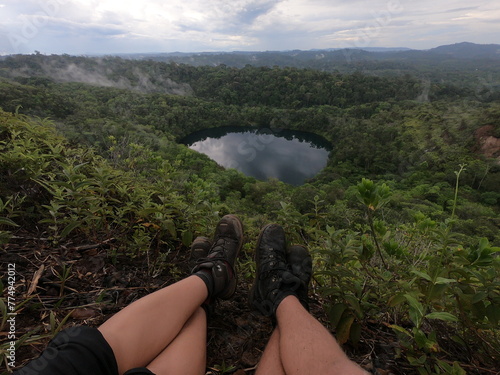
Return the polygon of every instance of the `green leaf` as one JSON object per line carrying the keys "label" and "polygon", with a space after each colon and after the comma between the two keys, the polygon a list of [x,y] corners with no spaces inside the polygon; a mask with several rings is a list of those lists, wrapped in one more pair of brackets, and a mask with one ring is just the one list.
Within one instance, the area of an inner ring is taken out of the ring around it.
{"label": "green leaf", "polygon": [[453,335],[451,338],[452,340],[460,345],[464,346],[464,348],[467,344],[463,338],[457,335]]}
{"label": "green leaf", "polygon": [[440,369],[444,370],[446,374],[453,375],[465,375],[468,373],[461,367],[460,367],[459,363],[455,361],[452,366],[445,362],[438,359],[436,359],[437,365],[438,365]]}
{"label": "green leaf", "polygon": [[475,294],[471,300],[471,303],[474,304],[485,299],[488,295],[486,292],[479,292]]}
{"label": "green leaf", "polygon": [[169,220],[165,222],[165,224],[166,228],[171,236],[175,239],[177,238],[177,233],[176,229],[175,224],[172,220]]}
{"label": "green leaf", "polygon": [[419,329],[414,329],[414,338],[415,342],[420,349],[428,348],[428,347],[432,345],[432,341],[428,339],[424,332]]}
{"label": "green leaf", "polygon": [[455,361],[453,364],[453,375],[466,375],[467,373],[459,364],[459,363]]}
{"label": "green leaf", "polygon": [[329,316],[330,322],[333,327],[337,327],[338,324],[343,314],[346,309],[346,306],[342,303],[337,303],[330,309],[329,310]]}
{"label": "green leaf", "polygon": [[51,311],[49,317],[49,323],[51,332],[53,332],[55,330],[56,326],[56,320],[55,315],[53,311]]}
{"label": "green leaf", "polygon": [[436,284],[449,284],[458,281],[455,279],[450,279],[441,277],[437,277],[435,283]]}
{"label": "green leaf", "polygon": [[411,320],[417,328],[421,328],[420,327],[424,313],[425,310],[422,304],[412,295],[407,293],[404,296],[409,304],[410,306],[408,313]]}
{"label": "green leaf", "polygon": [[443,295],[446,290],[448,290],[449,286],[448,284],[434,284],[427,293],[427,296],[428,300],[432,301],[438,299],[442,299]]}
{"label": "green leaf", "polygon": [[15,222],[8,218],[2,217],[0,217],[0,225],[5,225],[18,227],[19,225],[15,223]]}
{"label": "green leaf", "polygon": [[193,240],[193,232],[188,230],[185,230],[182,234],[182,243],[187,247],[189,247],[191,244]]}
{"label": "green leaf", "polygon": [[363,313],[357,297],[356,297],[352,295],[346,295],[345,298],[348,303],[349,303],[356,313],[357,317],[360,319],[364,318],[363,317]]}
{"label": "green leaf", "polygon": [[423,316],[421,314],[418,310],[411,308],[410,309],[408,312],[410,319],[417,328],[420,328]]}
{"label": "green leaf", "polygon": [[407,300],[403,294],[398,294],[391,297],[388,302],[388,306],[390,307],[394,307]]}
{"label": "green leaf", "polygon": [[81,225],[81,223],[76,221],[69,224],[65,227],[61,233],[61,237],[63,238],[65,237],[72,231],[76,228]]}
{"label": "green leaf", "polygon": [[486,315],[489,321],[495,326],[499,325],[500,319],[500,306],[493,304],[491,304],[486,307]]}
{"label": "green leaf", "polygon": [[337,326],[336,331],[336,336],[337,340],[339,343],[341,345],[347,342],[350,336],[350,330],[353,323],[355,319],[354,316],[350,315],[341,319],[341,320]]}
{"label": "green leaf", "polygon": [[458,319],[455,315],[445,312],[433,312],[426,315],[425,318],[432,319],[437,319],[445,321],[449,321],[456,322],[458,321]]}
{"label": "green leaf", "polygon": [[403,333],[409,337],[413,337],[411,333],[402,327],[397,325],[389,325],[390,328],[398,332],[399,332]]}
{"label": "green leaf", "polygon": [[489,241],[488,239],[483,237],[483,238],[480,239],[479,244],[479,251],[481,252],[488,247],[489,247]]}
{"label": "green leaf", "polygon": [[407,358],[409,362],[412,366],[419,366],[423,365],[426,361],[427,360],[427,356],[424,354],[419,358],[417,359],[413,357],[409,356],[407,356]]}
{"label": "green leaf", "polygon": [[414,270],[411,271],[411,272],[416,275],[428,281],[432,282],[432,277],[427,274],[426,273]]}
{"label": "green leaf", "polygon": [[452,366],[438,359],[436,361],[439,368],[447,372],[445,373],[447,374],[451,374],[453,370]]}
{"label": "green leaf", "polygon": [[55,332],[52,333],[59,333],[63,328],[67,321],[72,315],[74,311],[75,310],[71,310],[63,319],[56,328]]}
{"label": "green leaf", "polygon": [[424,308],[422,304],[413,296],[409,294],[405,294],[404,296],[408,302],[411,308],[417,312],[421,316],[425,315],[424,314]]}
{"label": "green leaf", "polygon": [[75,184],[74,188],[76,191],[80,190],[85,187],[93,184],[93,181],[87,180],[88,181],[83,181],[76,184]]}

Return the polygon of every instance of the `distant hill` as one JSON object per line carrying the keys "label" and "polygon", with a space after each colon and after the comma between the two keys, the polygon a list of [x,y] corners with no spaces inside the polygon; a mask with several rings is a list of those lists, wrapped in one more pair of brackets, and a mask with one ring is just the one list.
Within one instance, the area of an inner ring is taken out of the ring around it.
{"label": "distant hill", "polygon": [[475,59],[479,58],[500,59],[500,45],[496,44],[485,44],[487,45],[470,43],[467,42],[457,43],[458,44],[439,46],[441,47],[434,48],[428,51],[428,53],[435,54],[447,55],[449,57],[460,59]]}
{"label": "distant hill", "polygon": [[[489,101],[496,97],[500,86],[500,45],[484,45],[469,43],[459,43],[426,50],[413,50],[405,48],[368,48],[308,50],[270,51],[244,51],[224,52],[121,54],[117,56],[95,56],[89,59],[81,56],[58,55],[46,56],[41,54],[9,56],[0,57],[0,77],[29,80],[33,77],[45,77],[57,82],[79,82],[149,93],[163,93],[189,96],[193,94],[193,89],[182,74],[171,77],[165,75],[165,71],[177,71],[177,64],[183,64],[195,67],[217,67],[237,68],[254,67],[310,69],[324,72],[346,74],[360,73],[381,77],[399,77],[407,74],[427,82],[435,82],[458,85],[463,88],[463,82],[475,82],[476,91],[486,93]],[[191,72],[203,71],[186,69]],[[2,69],[3,65],[10,69]],[[145,69],[138,69],[138,65]]]}
{"label": "distant hill", "polygon": [[[452,65],[456,68],[474,69],[479,68],[491,68],[491,64],[498,65],[495,60],[500,60],[500,45],[494,44],[484,45],[464,42],[456,44],[442,46],[428,50],[414,50],[402,47],[394,48],[381,48],[375,47],[344,49],[331,48],[327,49],[276,51],[250,51],[216,52],[181,53],[122,54],[118,56],[126,59],[141,60],[150,60],[166,62],[172,62],[197,66],[212,66],[225,65],[231,67],[241,68],[246,65],[309,68],[331,71],[331,70],[350,71],[359,69],[366,70],[387,68],[389,63],[393,65],[390,69],[405,70],[413,70],[415,65],[439,66],[443,64]],[[474,64],[470,63],[474,60]]]}

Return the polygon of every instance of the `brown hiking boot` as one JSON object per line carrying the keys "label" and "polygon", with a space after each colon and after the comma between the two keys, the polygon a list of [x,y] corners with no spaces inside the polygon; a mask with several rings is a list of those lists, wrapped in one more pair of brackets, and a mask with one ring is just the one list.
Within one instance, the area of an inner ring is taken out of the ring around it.
{"label": "brown hiking boot", "polygon": [[228,299],[235,293],[237,279],[234,268],[236,259],[243,244],[243,227],[239,218],[234,215],[225,215],[219,222],[216,228],[213,243],[208,252],[207,256],[197,260],[196,265],[193,269],[192,274],[196,275],[202,279],[207,286],[209,294],[208,301],[212,301],[217,298]]}
{"label": "brown hiking boot", "polygon": [[249,302],[252,308],[256,309],[266,316],[274,316],[279,305],[284,298],[290,295],[297,296],[297,290],[301,287],[302,283],[300,279],[292,273],[287,264],[286,243],[285,234],[283,228],[276,224],[269,224],[262,229],[257,242],[255,254],[256,268],[256,277],[250,295]]}
{"label": "brown hiking boot", "polygon": [[202,258],[206,258],[213,243],[206,237],[200,236],[195,239],[191,245],[190,250],[189,266],[191,270],[196,266],[198,260]]}

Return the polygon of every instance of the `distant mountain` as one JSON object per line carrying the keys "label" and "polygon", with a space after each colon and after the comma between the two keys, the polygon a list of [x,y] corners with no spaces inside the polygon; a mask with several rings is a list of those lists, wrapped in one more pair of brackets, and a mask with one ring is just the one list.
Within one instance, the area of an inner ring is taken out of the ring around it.
{"label": "distant mountain", "polygon": [[475,59],[480,58],[482,59],[487,58],[496,59],[500,59],[500,44],[477,44],[465,42],[455,44],[440,46],[427,51],[430,53],[435,54],[447,55],[449,57],[460,59]]}
{"label": "distant mountain", "polygon": [[[412,50],[411,48],[403,47],[367,47],[361,48],[363,47],[356,47],[351,49],[361,50],[369,52],[385,52],[404,51],[408,51]],[[314,49],[310,51],[334,51],[343,50],[346,48],[330,48],[328,49]]]}
{"label": "distant mountain", "polygon": [[464,42],[456,44],[442,46],[428,50],[414,50],[402,47],[392,48],[373,47],[345,49],[334,48],[324,49],[276,51],[247,51],[179,53],[122,54],[118,56],[126,59],[149,60],[180,63],[196,66],[212,66],[225,65],[231,67],[241,68],[246,65],[259,66],[271,66],[306,68],[310,68],[330,71],[334,70],[346,72],[355,70],[388,69],[399,71],[408,69],[413,70],[416,64],[437,67],[443,64],[448,66],[452,65],[461,68],[472,69],[490,67],[497,64],[496,60],[500,60],[500,45],[492,44],[484,45]]}

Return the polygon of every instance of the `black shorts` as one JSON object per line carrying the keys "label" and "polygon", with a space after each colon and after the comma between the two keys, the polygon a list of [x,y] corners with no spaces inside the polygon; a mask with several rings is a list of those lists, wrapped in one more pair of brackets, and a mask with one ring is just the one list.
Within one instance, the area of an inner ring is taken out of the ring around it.
{"label": "black shorts", "polygon": [[[30,362],[25,366],[19,370],[14,372],[15,375],[66,375],[70,374],[79,375],[119,375],[116,360],[112,349],[101,333],[98,329],[84,326],[79,326],[64,330],[57,334],[38,358]],[[155,375],[146,368],[137,368],[126,372],[127,375]]]}

